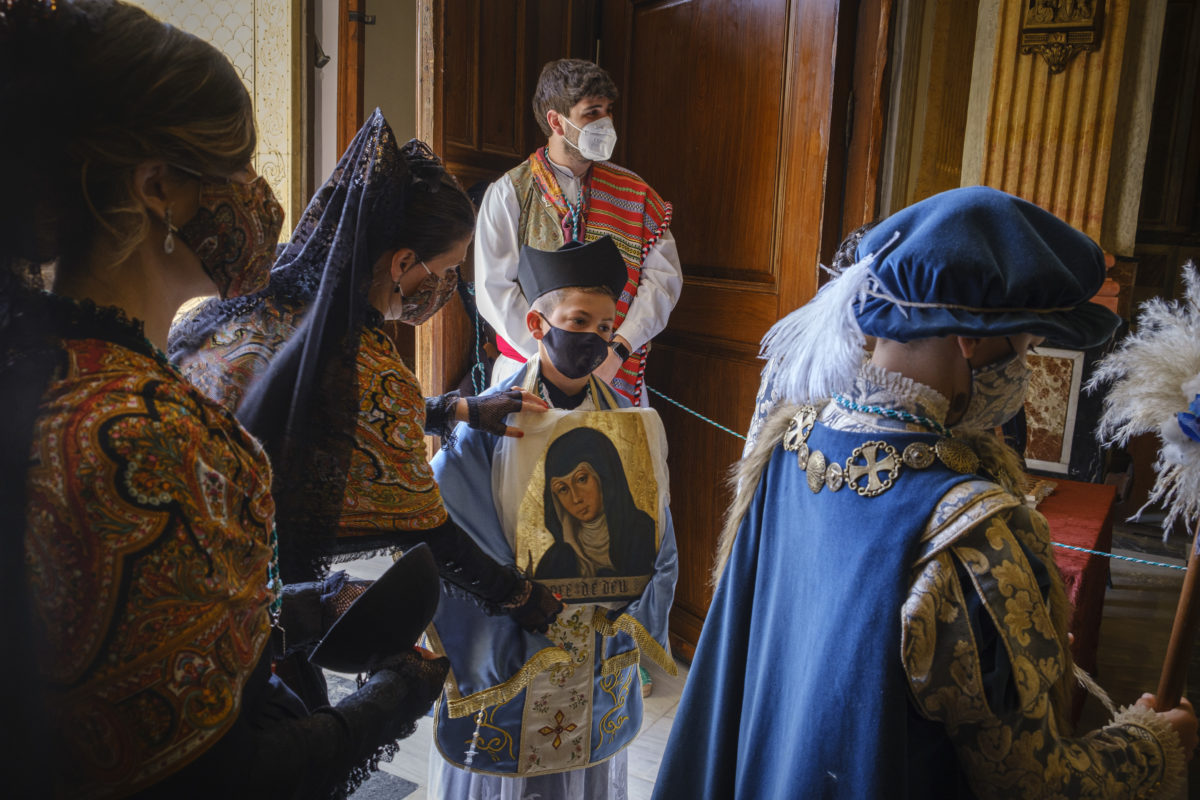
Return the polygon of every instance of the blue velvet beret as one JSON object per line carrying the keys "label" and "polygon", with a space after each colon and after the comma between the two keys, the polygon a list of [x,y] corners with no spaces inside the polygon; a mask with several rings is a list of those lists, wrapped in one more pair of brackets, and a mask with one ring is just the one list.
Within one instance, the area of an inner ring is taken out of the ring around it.
{"label": "blue velvet beret", "polygon": [[1095,242],[1045,210],[1019,198],[988,187],[965,187],[938,194],[896,213],[869,231],[858,244],[857,258],[879,253],[870,270],[877,280],[855,313],[864,334],[902,342],[949,335],[988,337],[1027,333],[1045,337],[1051,343],[1080,350],[1103,343],[1121,321],[1111,311],[1090,301],[1106,278],[1103,252]]}

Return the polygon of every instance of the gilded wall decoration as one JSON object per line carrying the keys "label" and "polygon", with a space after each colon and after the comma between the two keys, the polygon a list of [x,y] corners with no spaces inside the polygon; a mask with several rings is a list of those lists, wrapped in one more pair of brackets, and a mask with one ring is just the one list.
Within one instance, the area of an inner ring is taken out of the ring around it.
{"label": "gilded wall decoration", "polygon": [[295,57],[299,30],[289,0],[133,0],[139,5],[161,19],[210,42],[226,55],[238,71],[252,97],[257,124],[258,144],[253,160],[256,171],[267,179],[285,209],[285,236],[303,209],[305,200],[300,189],[298,161],[300,109],[295,106],[293,86]]}
{"label": "gilded wall decoration", "polygon": [[1100,46],[1104,0],[1025,0],[1021,21],[1020,50],[1022,54],[1038,53],[1045,60],[1052,75],[1063,72],[1071,58],[1081,52],[1097,50]]}

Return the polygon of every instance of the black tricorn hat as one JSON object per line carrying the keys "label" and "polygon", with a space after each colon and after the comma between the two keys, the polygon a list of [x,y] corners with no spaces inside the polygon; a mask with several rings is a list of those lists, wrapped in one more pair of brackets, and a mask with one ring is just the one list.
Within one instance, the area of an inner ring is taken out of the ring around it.
{"label": "black tricorn hat", "polygon": [[440,594],[439,575],[436,563],[427,545],[422,543],[406,552],[335,621],[310,656],[310,661],[324,668],[339,672],[353,673],[365,671],[371,663],[403,652],[413,647],[432,619],[437,607]]}
{"label": "black tricorn hat", "polygon": [[568,242],[556,251],[544,251],[525,245],[521,247],[517,275],[519,284],[526,299],[530,303],[548,292],[568,287],[605,287],[612,291],[615,300],[620,297],[628,278],[628,271],[618,248],[610,237],[604,236],[590,243]]}

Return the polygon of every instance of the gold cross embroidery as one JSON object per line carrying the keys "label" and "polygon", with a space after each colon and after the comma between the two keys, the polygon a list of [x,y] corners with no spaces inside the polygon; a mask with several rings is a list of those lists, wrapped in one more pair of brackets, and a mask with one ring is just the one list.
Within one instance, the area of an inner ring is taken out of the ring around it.
{"label": "gold cross embroidery", "polygon": [[564,715],[562,711],[558,710],[555,715],[556,727],[544,726],[538,732],[545,736],[555,735],[552,745],[556,750],[561,746],[563,733],[570,733],[577,729],[576,723],[571,723],[565,726],[563,725]]}

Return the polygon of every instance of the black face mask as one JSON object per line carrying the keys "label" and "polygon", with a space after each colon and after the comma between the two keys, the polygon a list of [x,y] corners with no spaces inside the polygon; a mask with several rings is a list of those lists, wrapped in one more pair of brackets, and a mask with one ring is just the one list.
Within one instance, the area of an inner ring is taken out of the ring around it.
{"label": "black face mask", "polygon": [[604,362],[609,352],[609,343],[597,333],[569,331],[553,326],[546,317],[538,312],[550,327],[541,340],[553,365],[565,378],[576,379],[586,377]]}

